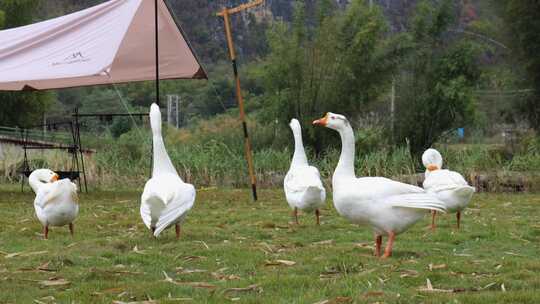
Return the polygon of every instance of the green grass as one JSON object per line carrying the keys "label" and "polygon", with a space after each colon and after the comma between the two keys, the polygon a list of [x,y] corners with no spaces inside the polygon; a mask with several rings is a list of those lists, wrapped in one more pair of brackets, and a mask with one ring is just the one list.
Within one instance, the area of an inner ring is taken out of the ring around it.
{"label": "green grass", "polygon": [[[0,205],[0,303],[100,303],[145,301],[151,298],[158,303],[312,303],[330,300],[322,303],[540,303],[540,246],[539,195],[478,194],[464,215],[462,231],[456,231],[454,216],[439,216],[437,232],[428,231],[429,216],[396,239],[393,258],[383,261],[372,256],[372,233],[367,228],[351,225],[336,214],[330,200],[323,211],[322,226],[314,226],[314,215],[300,215],[301,226],[290,225],[290,212],[280,190],[265,190],[260,193],[260,202],[250,202],[248,190],[199,189],[195,206],[183,227],[181,240],[175,241],[173,230],[166,230],[159,239],[154,239],[143,225],[138,212],[140,190],[90,193],[81,195],[81,212],[75,226],[77,232],[72,239],[66,227],[52,229],[48,240],[43,240],[40,234],[41,228],[34,215],[32,193],[21,194],[16,187],[1,188]],[[449,293],[420,291],[429,278],[434,288],[459,291]],[[46,287],[41,284],[45,281],[63,283],[59,279],[69,281],[64,285]],[[293,266],[275,265],[277,260],[295,261]],[[256,284],[250,291],[236,291],[229,288],[244,288]],[[164,271],[173,281],[165,281]]]}

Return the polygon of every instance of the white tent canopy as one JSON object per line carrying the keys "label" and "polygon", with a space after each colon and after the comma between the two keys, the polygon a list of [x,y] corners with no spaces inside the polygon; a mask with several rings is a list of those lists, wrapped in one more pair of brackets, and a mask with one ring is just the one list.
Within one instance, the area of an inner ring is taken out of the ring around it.
{"label": "white tent canopy", "polygon": [[[0,31],[0,90],[40,90],[81,86],[152,80],[156,79],[155,53],[154,0],[111,0],[104,3],[78,12],[30,25]],[[206,78],[206,74],[198,61],[181,29],[177,24],[163,0],[158,0],[159,79]]]}

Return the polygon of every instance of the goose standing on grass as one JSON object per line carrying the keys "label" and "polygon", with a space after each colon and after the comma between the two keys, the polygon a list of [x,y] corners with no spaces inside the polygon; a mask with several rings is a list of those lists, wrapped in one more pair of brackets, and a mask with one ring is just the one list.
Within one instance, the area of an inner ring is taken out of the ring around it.
{"label": "goose standing on grass", "polygon": [[321,125],[339,132],[342,142],[342,151],[332,179],[334,204],[338,213],[353,223],[371,226],[374,230],[376,243],[375,255],[380,256],[383,235],[387,235],[388,239],[383,258],[391,257],[394,240],[396,235],[403,232],[425,215],[425,210],[435,210],[445,212],[445,204],[421,188],[411,185],[398,182],[382,177],[367,177],[357,178],[354,169],[355,147],[355,139],[352,127],[345,116],[328,112],[326,116],[313,122],[314,125]]}
{"label": "goose standing on grass", "polygon": [[44,238],[48,239],[49,226],[60,226],[69,225],[70,234],[74,235],[74,227],[73,222],[78,214],[79,208],[78,201],[77,186],[66,178],[59,181],[59,175],[48,169],[37,169],[31,173],[28,180],[31,187],[36,195],[34,202],[36,214],[43,227]]}
{"label": "goose standing on grass", "polygon": [[292,119],[289,125],[294,135],[295,148],[289,171],[287,173],[284,180],[284,189],[287,201],[289,205],[293,210],[296,224],[298,224],[298,209],[308,212],[315,211],[317,225],[320,225],[320,208],[324,206],[326,195],[325,189],[320,178],[319,171],[314,167],[309,165],[307,159],[303,144],[300,124],[297,119]]}
{"label": "goose standing on grass", "polygon": [[[437,150],[430,148],[425,151],[422,156],[422,162],[426,169],[423,185],[424,189],[430,193],[433,193],[439,199],[445,203],[448,212],[456,212],[457,224],[457,228],[460,228],[461,211],[466,208],[476,188],[470,186],[461,174],[450,170],[442,169],[443,161],[441,154]],[[436,211],[432,210],[432,230],[435,230],[435,223]]]}
{"label": "goose standing on grass", "polygon": [[152,230],[153,235],[156,237],[165,229],[173,225],[175,226],[176,234],[178,240],[180,236],[180,225],[185,218],[187,213],[192,207],[194,203],[196,194],[194,186],[185,182],[180,178],[169,157],[166,151],[161,133],[161,113],[159,107],[154,102],[150,109],[150,121],[153,138],[153,165],[152,176],[145,185],[141,200],[140,214],[145,225]]}

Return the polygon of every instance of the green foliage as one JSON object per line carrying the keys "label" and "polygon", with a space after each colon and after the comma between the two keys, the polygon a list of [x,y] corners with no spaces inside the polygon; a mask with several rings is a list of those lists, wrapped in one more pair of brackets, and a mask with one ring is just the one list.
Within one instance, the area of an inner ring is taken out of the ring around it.
{"label": "green foliage", "polygon": [[42,122],[43,115],[53,103],[52,94],[45,92],[40,92],[36,93],[32,92],[1,92],[0,97],[1,110],[0,113],[0,126],[17,126],[22,127],[40,125]]}
{"label": "green foliage", "polygon": [[475,99],[472,91],[480,76],[477,61],[479,48],[474,44],[465,40],[454,39],[447,35],[447,31],[453,24],[454,9],[450,1],[444,1],[436,7],[425,0],[418,4],[415,16],[412,21],[411,38],[414,48],[405,62],[405,70],[400,74],[397,83],[398,91],[401,96],[397,99],[396,110],[396,116],[395,139],[397,144],[403,144],[408,141],[412,153],[417,156],[434,143],[444,133],[457,127],[470,123],[474,116]]}
{"label": "green foliage", "polygon": [[524,67],[528,78],[525,83],[533,87],[534,93],[523,97],[520,106],[521,111],[528,118],[529,122],[536,130],[540,130],[540,31],[540,1],[518,0],[513,1],[506,1],[506,7],[505,16],[507,20],[507,25],[510,30],[512,39],[515,46],[514,50],[514,54],[518,56]]}
{"label": "green foliage", "polygon": [[[265,61],[264,85],[265,89],[265,105],[264,110],[268,119],[276,119],[285,125],[293,116],[297,118],[305,125],[309,125],[311,121],[328,111],[337,111],[353,118],[362,112],[365,105],[377,99],[388,86],[393,72],[406,47],[401,35],[388,38],[387,33],[388,28],[384,16],[379,8],[370,9],[361,1],[353,1],[343,14],[330,14],[329,3],[322,1],[319,16],[319,23],[313,26],[306,22],[305,7],[302,2],[296,2],[294,19],[290,27],[282,22],[277,22],[268,33],[270,52]],[[327,132],[311,128],[306,131],[304,138],[308,144],[314,144],[317,151],[321,151],[323,146],[330,140]]]}
{"label": "green foliage", "polygon": [[4,28],[5,20],[5,12],[2,10],[0,10],[0,29]]}
{"label": "green foliage", "polygon": [[[4,10],[4,26],[8,28],[26,25],[32,22],[34,14],[38,10],[40,5],[43,0],[3,0],[0,3],[0,10]],[[0,21],[0,26],[2,23]]]}

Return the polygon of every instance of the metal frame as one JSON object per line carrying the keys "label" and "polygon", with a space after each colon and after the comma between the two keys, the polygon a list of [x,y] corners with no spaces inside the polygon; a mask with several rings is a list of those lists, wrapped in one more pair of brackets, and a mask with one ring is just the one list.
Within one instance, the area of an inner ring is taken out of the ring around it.
{"label": "metal frame", "polygon": [[[32,172],[29,164],[28,155],[28,150],[65,150],[72,155],[71,166],[71,170],[65,171],[53,170],[59,174],[61,178],[69,178],[72,180],[78,180],[81,185],[81,172],[84,179],[84,188],[86,193],[88,193],[87,180],[84,162],[84,156],[80,141],[80,130],[78,120],[74,122],[72,121],[46,124],[31,126],[21,130],[21,137],[23,144],[24,155],[23,162],[23,169],[21,172],[22,176],[21,181],[21,192],[24,192],[24,187],[25,177],[29,177],[30,173]],[[60,125],[69,125],[72,141],[72,145],[28,145],[28,130],[33,128],[42,127],[57,126]],[[80,155],[80,162],[79,159],[79,153]]]}

